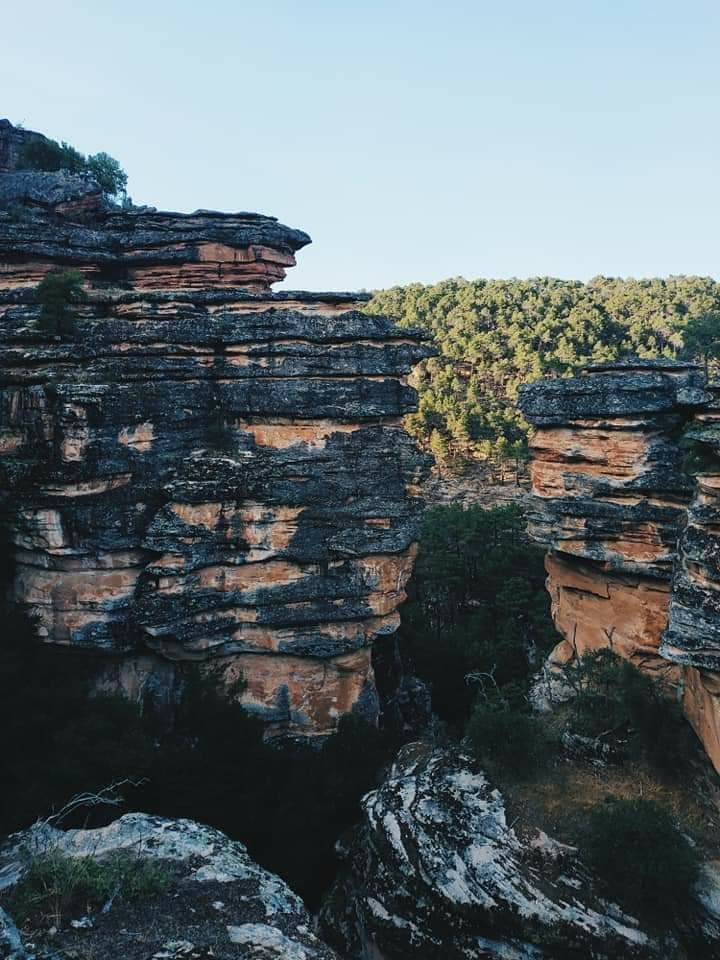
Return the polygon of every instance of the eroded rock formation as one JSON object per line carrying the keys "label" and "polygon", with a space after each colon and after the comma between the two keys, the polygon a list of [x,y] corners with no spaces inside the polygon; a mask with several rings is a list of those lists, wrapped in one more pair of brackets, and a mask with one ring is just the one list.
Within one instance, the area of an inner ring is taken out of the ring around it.
{"label": "eroded rock formation", "polygon": [[383,785],[363,799],[363,825],[348,852],[345,868],[325,902],[320,918],[320,935],[348,958],[458,960],[470,957],[515,960],[551,960],[555,958],[660,958],[666,951],[629,916],[597,895],[592,880],[575,857],[576,851],[538,832],[532,840],[518,835],[507,820],[504,798],[471,758],[415,742],[402,749]]}
{"label": "eroded rock formation", "polygon": [[[11,172],[0,175],[0,302],[1,350],[0,445],[3,488],[17,552],[16,598],[33,614],[46,641],[106,654],[101,683],[140,698],[148,687],[171,688],[177,661],[213,662],[230,682],[242,674],[248,683],[242,698],[279,729],[312,734],[330,732],[341,715],[354,709],[377,714],[370,650],[375,637],[394,632],[412,565],[419,509],[418,486],[427,464],[403,430],[401,417],[415,406],[415,393],[404,381],[414,363],[429,352],[417,332],[397,329],[385,318],[361,313],[362,295],[269,292],[310,238],[266,216],[199,211],[189,215],[110,206],[88,177]],[[85,280],[85,299],[72,306],[75,335],[64,339],[40,330],[35,286],[50,270],[80,270]]]}
{"label": "eroded rock formation", "polygon": [[643,668],[679,686],[687,713],[716,767],[720,769],[720,479],[719,391],[708,384],[699,366],[670,361],[632,360],[589,367],[581,377],[541,381],[523,388],[520,408],[536,430],[532,445],[533,498],[529,520],[530,535],[549,548],[546,562],[554,622],[564,638],[553,654],[554,661],[565,661],[578,653],[608,645]]}

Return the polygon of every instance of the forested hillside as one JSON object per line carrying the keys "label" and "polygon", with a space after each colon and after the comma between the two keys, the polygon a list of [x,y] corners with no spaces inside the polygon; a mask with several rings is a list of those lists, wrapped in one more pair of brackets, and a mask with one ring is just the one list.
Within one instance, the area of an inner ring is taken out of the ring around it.
{"label": "forested hillside", "polygon": [[[402,326],[418,326],[429,331],[440,354],[419,364],[412,379],[420,394],[419,412],[406,418],[411,432],[441,460],[474,457],[522,456],[528,428],[516,406],[518,386],[546,375],[570,375],[587,361],[614,359],[628,355],[676,357],[684,351],[686,339],[691,353],[704,353],[697,341],[708,338],[708,324],[720,338],[720,283],[706,277],[679,276],[666,279],[633,280],[598,277],[586,283],[548,278],[467,281],[459,277],[431,285],[414,284],[376,292],[367,309],[395,317]],[[694,329],[693,348],[688,333]]]}

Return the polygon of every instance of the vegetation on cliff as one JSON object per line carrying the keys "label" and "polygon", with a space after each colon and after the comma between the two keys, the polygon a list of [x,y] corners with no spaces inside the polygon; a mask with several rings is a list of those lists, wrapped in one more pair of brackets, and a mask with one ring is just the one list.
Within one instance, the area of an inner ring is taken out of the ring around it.
{"label": "vegetation on cliff", "polygon": [[51,271],[42,279],[35,292],[36,298],[41,307],[37,327],[42,331],[59,337],[72,338],[76,332],[76,326],[72,311],[72,304],[80,300],[83,295],[82,287],[83,277],[79,270]]}
{"label": "vegetation on cliff", "polygon": [[[144,710],[118,697],[90,695],[87,659],[37,643],[26,620],[5,610],[7,636],[0,648],[0,749],[5,773],[0,802],[0,834],[10,833],[60,809],[75,794],[98,791],[117,781],[135,781],[121,788],[129,809],[140,809],[165,816],[191,818],[216,827],[245,843],[254,858],[283,877],[312,905],[332,881],[336,869],[334,844],[356,819],[360,797],[375,785],[379,772],[392,755],[396,742],[366,723],[352,717],[342,719],[338,733],[326,739],[321,750],[295,743],[275,747],[263,741],[263,726],[240,706],[218,695],[211,684],[194,680],[170,717],[146,702]],[[117,815],[117,807],[90,810],[90,823],[103,823]],[[62,826],[78,826],[88,821],[87,809],[65,819]]]}
{"label": "vegetation on cliff", "polygon": [[567,376],[588,362],[618,359],[630,355],[674,358],[684,352],[704,360],[716,355],[720,329],[720,283],[705,277],[680,276],[663,279],[638,280],[597,277],[587,283],[549,278],[468,281],[458,277],[432,285],[413,284],[376,292],[367,310],[392,316],[403,326],[419,327],[431,333],[438,356],[420,362],[411,379],[420,394],[418,412],[405,418],[409,431],[441,460],[457,460],[466,457],[522,457],[529,429],[516,404],[519,386],[544,376]]}
{"label": "vegetation on cliff", "polygon": [[639,799],[611,799],[591,811],[582,849],[588,862],[606,883],[611,896],[617,897],[634,910],[652,917],[662,924],[670,916],[689,906],[691,892],[698,875],[699,857],[696,849],[678,829],[667,809],[654,801]]}
{"label": "vegetation on cliff", "polygon": [[[167,816],[187,817],[205,822],[244,842],[257,862],[281,875],[314,908],[339,869],[334,845],[359,821],[361,797],[378,784],[402,737],[349,716],[319,750],[293,742],[278,746],[263,742],[263,726],[239,705],[218,694],[213,685],[191,673],[184,697],[173,708],[147,700],[141,709],[118,698],[89,695],[88,659],[81,654],[38,643],[27,620],[6,604],[2,611],[7,630],[0,651],[0,744],[6,773],[0,801],[0,834],[18,829],[62,806],[69,797],[128,777],[140,783],[126,795],[129,807]],[[513,804],[529,811],[521,820],[546,826],[568,842],[593,844],[608,827],[607,817],[590,818],[609,795],[633,800],[641,790],[662,792],[695,837],[697,801],[687,799],[683,778],[670,778],[645,747],[666,721],[666,706],[643,693],[625,663],[591,663],[575,679],[582,693],[550,719],[537,719],[528,702],[533,677],[553,637],[540,550],[525,542],[520,510],[448,507],[427,512],[412,599],[404,608],[400,644],[405,665],[431,685],[433,709],[442,722],[436,731],[441,741],[461,741],[482,759]],[[642,745],[628,754],[631,764],[610,767],[572,760],[563,751],[560,737],[566,723],[592,737],[598,725],[613,723],[617,740]],[[670,869],[677,853],[681,879],[695,875],[673,833],[667,845]],[[663,761],[678,755],[671,738],[679,732],[672,722],[657,745]],[[613,864],[597,867],[611,888]],[[682,739],[682,749],[691,754],[693,745]],[[649,819],[650,837],[661,837]],[[104,815],[95,809],[91,823]],[[645,843],[647,830],[635,839]]]}
{"label": "vegetation on cliff", "polygon": [[431,684],[433,710],[457,732],[464,730],[480,688],[494,689],[514,703],[522,696],[534,668],[555,638],[544,584],[543,551],[527,543],[524,534],[525,519],[519,507],[502,507],[490,510],[452,506],[433,508],[426,513],[414,579],[409,586],[410,600],[403,609],[401,639],[405,653],[419,676]]}
{"label": "vegetation on cliff", "polygon": [[[520,829],[533,835],[539,827],[580,849],[605,884],[607,897],[617,898],[659,927],[668,928],[673,914],[669,904],[673,896],[676,914],[688,906],[698,859],[682,834],[691,835],[696,846],[715,853],[714,826],[704,797],[714,795],[713,776],[677,703],[648,678],[608,648],[571,662],[554,677],[564,700],[548,713],[536,712],[537,672],[557,637],[550,617],[549,598],[544,587],[543,550],[525,541],[523,513],[517,508],[480,509],[451,506],[427,511],[410,602],[403,608],[402,649],[409,664],[432,688],[432,706],[452,739],[460,739],[498,783],[516,814]],[[677,879],[672,894],[665,880],[669,875]],[[623,845],[635,854],[622,856]]]}
{"label": "vegetation on cliff", "polygon": [[[204,821],[245,842],[256,860],[281,875],[312,904],[331,883],[336,869],[335,841],[357,821],[360,798],[374,786],[399,744],[397,734],[380,731],[354,717],[344,718],[336,735],[327,738],[321,750],[296,744],[279,747],[262,742],[263,726],[238,705],[218,695],[212,685],[192,676],[183,698],[173,709],[147,700],[142,710],[119,698],[89,695],[92,663],[81,653],[37,642],[30,622],[10,606],[3,607],[7,632],[0,648],[0,744],[7,774],[0,802],[0,833],[19,829],[61,807],[72,795],[127,778],[143,782],[127,796],[129,806],[168,816],[183,816]],[[467,672],[492,670],[506,693],[529,678],[528,637],[541,647],[550,628],[540,554],[523,541],[521,513],[513,508],[489,512],[452,508],[430,511],[425,528],[415,598],[405,611],[402,642],[421,675],[432,681],[436,709],[460,735],[472,709],[477,687],[465,681]]]}

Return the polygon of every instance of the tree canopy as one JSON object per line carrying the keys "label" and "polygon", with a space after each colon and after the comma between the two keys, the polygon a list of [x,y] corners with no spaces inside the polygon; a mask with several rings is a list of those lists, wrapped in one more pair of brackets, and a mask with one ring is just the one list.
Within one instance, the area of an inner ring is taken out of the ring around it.
{"label": "tree canopy", "polygon": [[26,169],[53,172],[65,170],[71,173],[89,173],[94,177],[105,194],[111,197],[125,195],[128,179],[127,175],[117,160],[104,151],[87,157],[65,142],[60,143],[50,139],[29,140],[23,149],[20,160],[21,166]]}
{"label": "tree canopy", "polygon": [[569,376],[587,362],[612,360],[631,355],[674,358],[681,355],[706,360],[718,346],[720,319],[720,283],[706,277],[678,276],[662,279],[637,280],[597,277],[586,283],[548,278],[468,281],[458,277],[432,285],[413,284],[375,292],[367,310],[392,316],[404,327],[417,326],[429,332],[439,354],[419,364],[411,380],[419,391],[419,411],[407,418],[408,429],[422,444],[448,456],[522,456],[529,429],[516,405],[519,386],[544,376]]}

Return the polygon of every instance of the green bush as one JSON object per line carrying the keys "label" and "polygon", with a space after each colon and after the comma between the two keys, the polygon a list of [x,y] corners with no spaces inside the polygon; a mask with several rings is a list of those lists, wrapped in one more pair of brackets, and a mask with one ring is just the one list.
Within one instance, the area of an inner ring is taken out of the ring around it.
{"label": "green bush", "polygon": [[51,848],[40,853],[27,855],[26,868],[13,893],[13,909],[20,920],[41,919],[58,926],[69,915],[79,915],[93,912],[113,896],[127,900],[142,900],[165,892],[171,884],[172,876],[164,862],[146,858],[130,852],[119,852],[105,858],[83,857],[70,857],[57,848]]}
{"label": "green bush", "polygon": [[478,699],[466,728],[466,742],[475,755],[485,761],[490,761],[518,776],[530,775],[543,757],[546,741],[540,723],[526,712],[497,696]]}
{"label": "green bush", "polygon": [[606,884],[609,897],[620,899],[628,908],[664,921],[689,903],[698,873],[698,857],[689,843],[676,827],[671,816],[664,808],[652,801],[638,800],[611,800],[592,811],[582,848],[585,859]]}
{"label": "green bush", "polygon": [[576,693],[570,704],[571,727],[574,732],[590,737],[595,737],[626,729],[631,721],[624,695],[625,686],[631,675],[637,672],[629,663],[619,657],[608,647],[586,653],[564,667],[564,677]]}
{"label": "green bush", "polygon": [[692,755],[693,736],[677,702],[671,699],[658,684],[608,647],[586,654],[564,667],[564,677],[576,693],[569,705],[570,723],[572,731],[589,737],[622,740],[631,756],[644,758],[659,772],[667,776],[682,776],[687,766],[688,757]]}
{"label": "green bush", "polygon": [[115,196],[125,193],[128,180],[127,175],[116,159],[104,152],[87,157],[86,167],[100,185],[104,193],[110,196]]}
{"label": "green bush", "polygon": [[36,290],[36,298],[41,307],[38,322],[38,328],[45,333],[66,338],[74,337],[77,331],[74,316],[70,306],[83,298],[83,276],[79,271],[67,270],[48,273],[42,280]]}
{"label": "green bush", "polygon": [[40,171],[56,172],[60,170],[66,170],[72,173],[82,172],[86,166],[85,157],[74,148],[65,142],[61,144],[51,139],[39,139],[29,141],[22,150],[20,157],[20,168],[30,169]]}
{"label": "green bush", "polygon": [[104,151],[87,157],[65,142],[60,143],[49,139],[30,140],[21,151],[19,164],[22,169],[52,172],[65,170],[71,173],[89,173],[95,178],[105,194],[114,197],[125,194],[128,179],[127,175],[117,160]]}
{"label": "green bush", "polygon": [[420,539],[420,550],[413,580],[409,586],[410,600],[402,609],[401,645],[415,672],[431,685],[433,710],[460,734],[469,717],[478,688],[464,679],[474,671],[492,672],[500,689],[511,683],[527,684],[533,668],[532,653],[541,654],[555,638],[544,581],[543,551],[527,543],[524,537],[524,518],[520,509],[507,507],[485,510],[478,506],[469,507],[437,507],[427,511]]}

